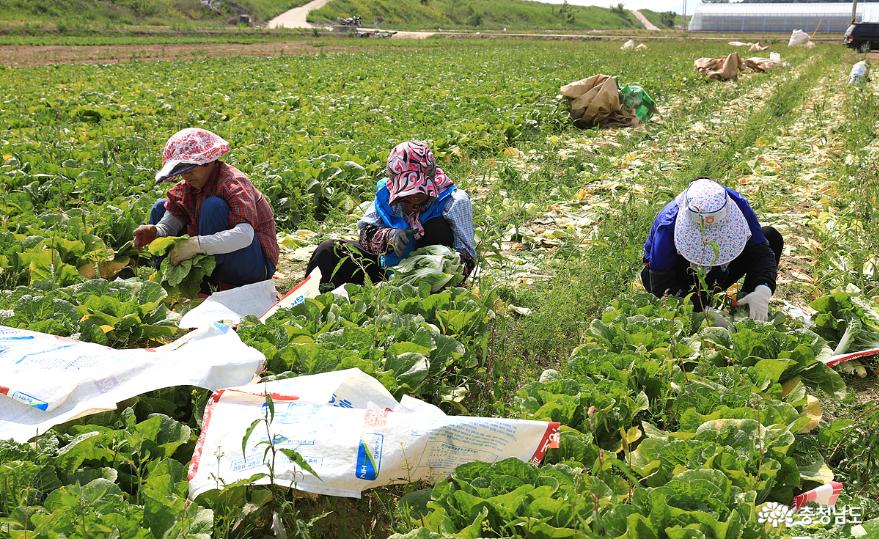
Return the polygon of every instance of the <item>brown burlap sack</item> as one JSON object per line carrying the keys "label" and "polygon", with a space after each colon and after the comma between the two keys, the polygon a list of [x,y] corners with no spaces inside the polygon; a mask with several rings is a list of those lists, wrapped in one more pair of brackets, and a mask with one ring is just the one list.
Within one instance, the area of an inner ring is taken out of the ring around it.
{"label": "brown burlap sack", "polygon": [[594,75],[594,76],[567,84],[560,89],[560,93],[568,99],[570,115],[577,127],[586,128],[595,126],[610,127],[627,127],[638,124],[638,120],[633,111],[625,107],[621,102],[619,88],[615,79],[606,75]]}

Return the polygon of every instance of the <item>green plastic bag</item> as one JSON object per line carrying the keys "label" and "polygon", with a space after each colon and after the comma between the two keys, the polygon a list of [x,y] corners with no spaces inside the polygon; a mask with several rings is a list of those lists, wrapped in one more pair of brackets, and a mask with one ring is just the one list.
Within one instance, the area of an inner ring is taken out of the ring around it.
{"label": "green plastic bag", "polygon": [[627,84],[621,91],[624,105],[629,108],[634,109],[636,115],[640,121],[646,123],[651,119],[656,110],[656,102],[646,92],[641,86],[634,84]]}

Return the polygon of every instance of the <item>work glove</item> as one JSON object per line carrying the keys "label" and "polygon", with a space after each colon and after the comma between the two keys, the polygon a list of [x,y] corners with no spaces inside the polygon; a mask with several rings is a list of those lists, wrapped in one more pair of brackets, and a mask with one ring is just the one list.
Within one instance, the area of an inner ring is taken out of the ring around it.
{"label": "work glove", "polygon": [[704,314],[706,318],[710,321],[713,327],[717,327],[724,328],[728,329],[731,325],[730,321],[724,313],[718,310],[711,307],[704,308]]}
{"label": "work glove", "polygon": [[176,265],[180,264],[181,262],[192,258],[197,254],[202,253],[197,236],[189,238],[184,241],[176,243],[170,253],[169,257],[171,264]]}
{"label": "work glove", "polygon": [[748,305],[750,310],[749,317],[754,320],[764,322],[768,320],[768,308],[770,299],[772,295],[771,289],[765,285],[758,285],[753,292],[748,294],[737,302],[737,305]]}
{"label": "work glove", "polygon": [[388,243],[398,257],[403,257],[406,253],[412,232],[408,230],[400,229],[393,229],[388,236]]}
{"label": "work glove", "polygon": [[140,249],[150,244],[158,235],[157,227],[154,225],[141,225],[136,228],[133,233],[134,235],[134,246],[136,249]]}

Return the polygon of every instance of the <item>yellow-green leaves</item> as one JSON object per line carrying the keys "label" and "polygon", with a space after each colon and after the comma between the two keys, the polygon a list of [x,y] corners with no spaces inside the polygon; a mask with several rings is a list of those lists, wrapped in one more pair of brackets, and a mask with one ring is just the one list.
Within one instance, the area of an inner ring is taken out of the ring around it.
{"label": "yellow-green leaves", "polygon": [[152,241],[148,246],[149,253],[154,256],[163,256],[170,252],[174,245],[178,243],[186,240],[189,236],[172,237],[174,236],[169,236],[165,237],[159,237]]}

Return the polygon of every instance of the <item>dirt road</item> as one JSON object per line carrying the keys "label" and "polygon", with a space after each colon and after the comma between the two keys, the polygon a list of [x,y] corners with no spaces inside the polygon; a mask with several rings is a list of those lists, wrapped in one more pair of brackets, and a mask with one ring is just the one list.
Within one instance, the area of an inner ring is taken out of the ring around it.
{"label": "dirt road", "polygon": [[641,22],[645,29],[652,31],[660,31],[660,29],[656,26],[639,11],[635,10],[633,13],[637,19]]}
{"label": "dirt road", "polygon": [[330,0],[314,0],[304,5],[287,11],[269,21],[268,28],[312,28],[317,27],[307,21],[307,16],[310,11],[318,9],[329,3]]}

